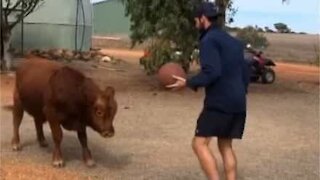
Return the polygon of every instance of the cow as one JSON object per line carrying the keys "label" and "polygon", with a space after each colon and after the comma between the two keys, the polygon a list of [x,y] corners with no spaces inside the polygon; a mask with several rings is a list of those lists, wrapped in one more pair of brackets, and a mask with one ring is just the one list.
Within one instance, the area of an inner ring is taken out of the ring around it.
{"label": "cow", "polygon": [[38,142],[41,147],[46,147],[48,144],[44,136],[43,129],[43,123],[48,122],[51,130],[54,146],[52,163],[54,167],[63,167],[65,164],[62,155],[60,147],[63,135],[62,127],[67,130],[73,131],[77,131],[78,138],[82,147],[83,159],[86,165],[90,167],[95,164],[92,158],[91,153],[87,145],[87,141],[86,126],[90,127],[95,131],[105,138],[114,136],[115,131],[113,123],[117,110],[117,103],[115,99],[115,89],[109,86],[102,90],[96,85],[92,79],[86,77],[79,71],[57,62],[43,59],[28,59],[21,63],[16,72],[16,81],[13,99],[14,100],[13,111],[13,131],[12,146],[13,150],[21,150],[19,132],[19,128],[23,117],[24,111],[31,115],[34,119],[35,126]]}

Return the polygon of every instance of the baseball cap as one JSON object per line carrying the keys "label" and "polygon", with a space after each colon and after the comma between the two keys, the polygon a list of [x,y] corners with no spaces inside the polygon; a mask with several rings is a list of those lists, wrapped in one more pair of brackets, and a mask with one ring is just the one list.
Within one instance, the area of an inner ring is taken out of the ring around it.
{"label": "baseball cap", "polygon": [[201,5],[197,7],[195,13],[194,12],[194,17],[201,17],[203,15],[209,17],[213,17],[221,15],[221,13],[218,6],[217,7],[214,3],[208,2],[204,2],[200,4]]}

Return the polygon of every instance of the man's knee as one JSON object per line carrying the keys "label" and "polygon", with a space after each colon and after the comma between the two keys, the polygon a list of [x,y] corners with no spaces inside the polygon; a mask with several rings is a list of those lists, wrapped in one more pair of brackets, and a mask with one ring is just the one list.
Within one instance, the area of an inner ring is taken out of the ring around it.
{"label": "man's knee", "polygon": [[203,137],[194,137],[192,141],[192,148],[196,154],[199,150],[200,150],[204,148],[207,148],[209,143],[210,139]]}
{"label": "man's knee", "polygon": [[232,149],[232,139],[230,139],[218,138],[218,147],[220,151],[220,152],[224,152],[224,151]]}

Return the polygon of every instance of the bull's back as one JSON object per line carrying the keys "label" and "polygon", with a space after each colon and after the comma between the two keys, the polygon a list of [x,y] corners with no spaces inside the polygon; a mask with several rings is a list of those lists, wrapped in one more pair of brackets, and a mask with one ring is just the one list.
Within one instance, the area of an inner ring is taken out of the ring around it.
{"label": "bull's back", "polygon": [[63,67],[56,71],[49,81],[49,86],[50,92],[48,97],[49,103],[53,104],[58,111],[62,111],[65,113],[77,114],[81,106],[86,106],[86,99],[83,93],[83,85],[86,79],[84,75],[80,72],[69,67]]}
{"label": "bull's back", "polygon": [[89,105],[87,101],[87,97],[84,93],[84,84],[86,81],[86,77],[80,72],[71,68],[66,66],[58,70],[51,76],[49,81],[48,90],[45,95],[45,106],[52,108],[59,113],[59,121],[65,129],[72,130],[79,130],[86,125],[85,119],[87,116],[87,109]]}
{"label": "bull's back", "polygon": [[43,59],[28,59],[21,63],[16,72],[16,90],[22,103],[23,108],[29,113],[34,116],[42,114],[43,102],[43,96],[47,86],[50,78],[56,71],[62,67],[62,65],[56,62],[51,61]]}

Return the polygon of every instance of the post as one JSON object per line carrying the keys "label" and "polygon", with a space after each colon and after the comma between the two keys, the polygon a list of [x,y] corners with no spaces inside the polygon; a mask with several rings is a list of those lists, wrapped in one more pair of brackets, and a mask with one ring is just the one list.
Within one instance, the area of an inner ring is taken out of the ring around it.
{"label": "post", "polygon": [[79,9],[79,5],[80,1],[79,3],[80,0],[77,0],[76,7],[77,5],[76,10],[76,17],[75,32],[75,52],[78,52],[78,23]]}
{"label": "post", "polygon": [[22,54],[21,53],[22,57],[24,53],[24,14],[25,4],[25,0],[23,0],[21,1],[22,5],[21,12],[23,18],[21,20],[21,52]]}
{"label": "post", "polygon": [[2,0],[0,0],[0,25],[1,25],[0,30],[0,46],[1,44],[0,50],[1,48],[0,53],[0,61],[1,67],[0,67],[2,71],[4,68],[4,43],[3,38],[4,40],[3,36],[4,38],[3,33],[3,9]]}

